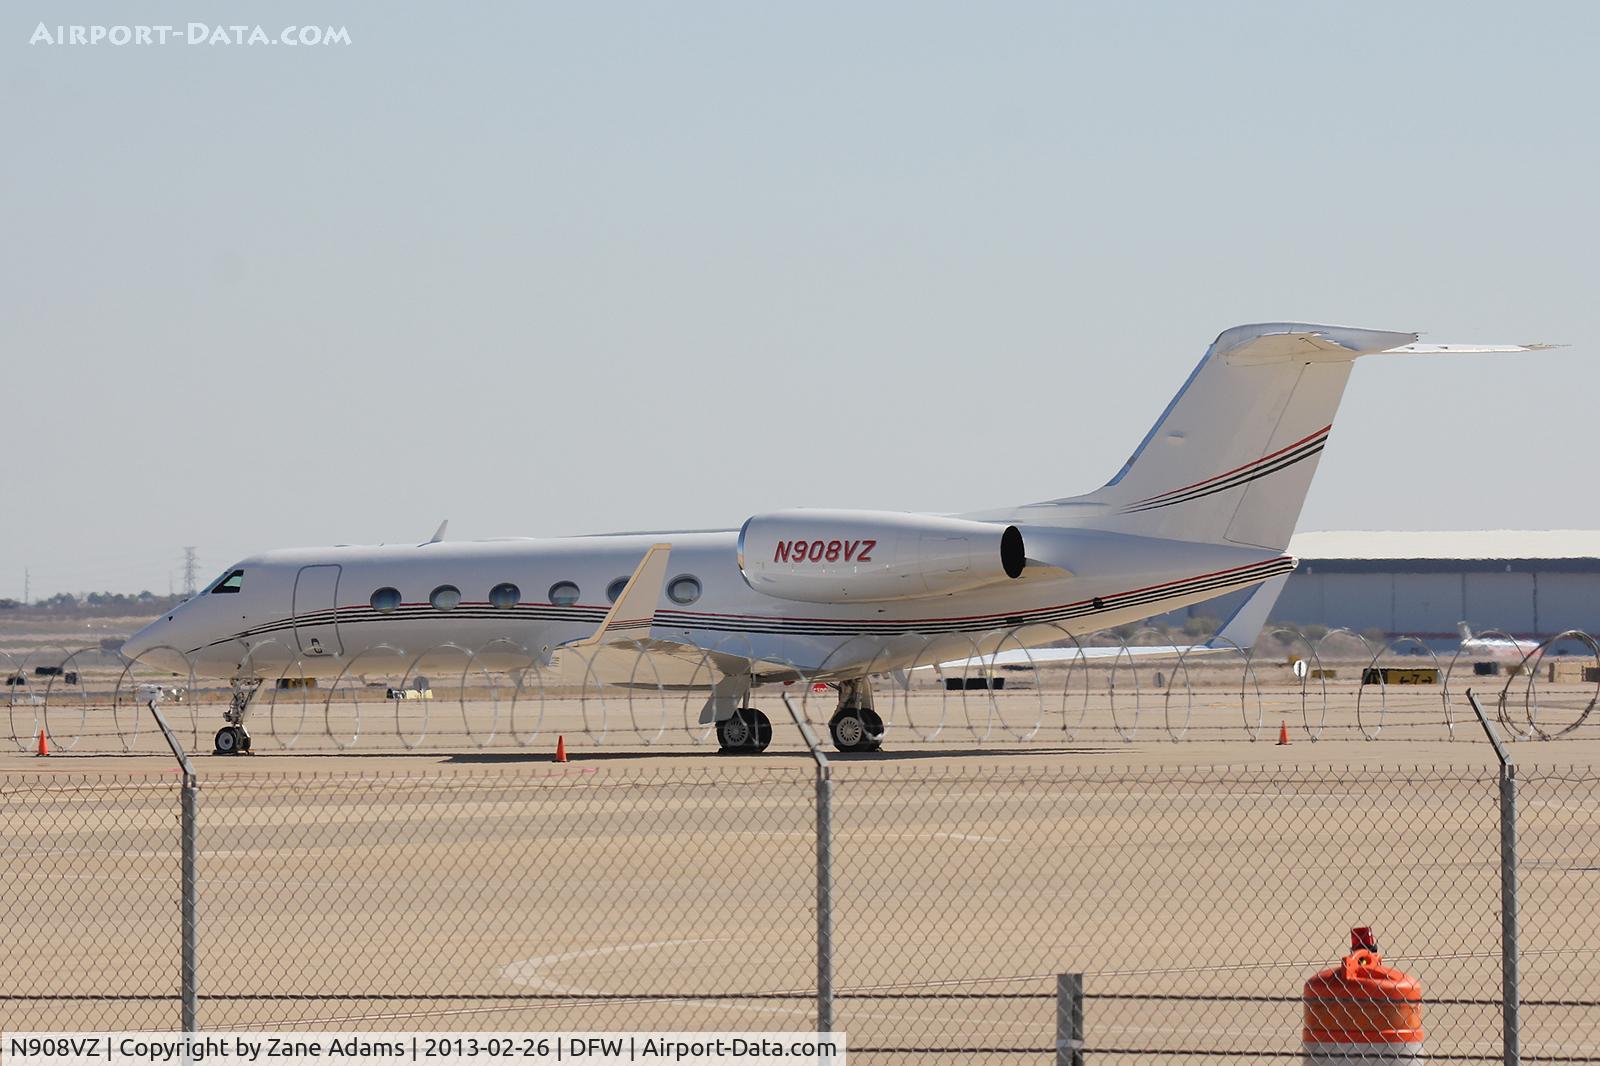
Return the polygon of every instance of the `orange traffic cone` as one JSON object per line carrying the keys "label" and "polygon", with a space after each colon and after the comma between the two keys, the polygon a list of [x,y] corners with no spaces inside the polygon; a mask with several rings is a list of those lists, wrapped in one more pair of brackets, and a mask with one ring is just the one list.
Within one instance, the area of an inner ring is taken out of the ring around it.
{"label": "orange traffic cone", "polygon": [[1280,726],[1280,731],[1279,738],[1277,742],[1278,746],[1286,746],[1290,745],[1290,741],[1285,719]]}
{"label": "orange traffic cone", "polygon": [[554,761],[558,763],[568,763],[568,759],[563,736],[558,735],[558,741]]}
{"label": "orange traffic cone", "polygon": [[49,745],[45,729],[41,728],[38,739],[36,754],[38,756],[47,756],[50,754]]}

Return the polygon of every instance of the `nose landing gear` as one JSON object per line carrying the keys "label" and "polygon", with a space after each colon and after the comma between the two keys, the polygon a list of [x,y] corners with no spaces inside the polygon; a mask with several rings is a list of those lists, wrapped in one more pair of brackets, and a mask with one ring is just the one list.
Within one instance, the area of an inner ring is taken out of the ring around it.
{"label": "nose landing gear", "polygon": [[232,684],[232,696],[229,707],[225,710],[223,716],[226,723],[216,734],[214,740],[214,755],[234,755],[251,750],[251,738],[244,725],[251,704],[261,684],[260,679],[233,679]]}
{"label": "nose landing gear", "polygon": [[240,725],[225,725],[216,734],[214,740],[214,755],[231,755],[249,751],[251,746],[251,739],[249,735]]}

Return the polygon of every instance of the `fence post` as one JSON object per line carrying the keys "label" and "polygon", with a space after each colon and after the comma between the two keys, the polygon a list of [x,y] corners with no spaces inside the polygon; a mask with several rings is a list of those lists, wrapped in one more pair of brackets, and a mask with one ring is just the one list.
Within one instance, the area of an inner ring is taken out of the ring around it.
{"label": "fence post", "polygon": [[829,762],[817,738],[785,692],[782,699],[815,761],[816,825],[817,1017],[817,1032],[833,1032],[833,945],[832,884],[831,781]]}
{"label": "fence post", "polygon": [[818,1032],[833,1032],[833,1003],[832,888],[831,781],[826,763],[818,767],[816,782],[817,880],[817,934]]}
{"label": "fence post", "polygon": [[1502,937],[1503,1066],[1520,1066],[1520,1000],[1517,855],[1517,789],[1515,764],[1495,732],[1474,694],[1468,689],[1467,698],[1492,744],[1500,763],[1499,783]]}
{"label": "fence post", "polygon": [[1504,1036],[1504,1066],[1520,1066],[1520,1027],[1519,914],[1517,860],[1517,794],[1516,767],[1509,762],[1501,767],[1500,778],[1502,937],[1502,961]]}
{"label": "fence post", "polygon": [[1084,1066],[1084,975],[1080,973],[1066,973],[1057,975],[1057,1011],[1056,1066]]}
{"label": "fence post", "polygon": [[197,976],[197,803],[199,783],[180,743],[152,698],[147,704],[177,761],[182,774],[180,790],[181,825],[180,890],[180,923],[181,937],[180,960],[181,1026],[183,1032],[197,1032],[198,983]]}

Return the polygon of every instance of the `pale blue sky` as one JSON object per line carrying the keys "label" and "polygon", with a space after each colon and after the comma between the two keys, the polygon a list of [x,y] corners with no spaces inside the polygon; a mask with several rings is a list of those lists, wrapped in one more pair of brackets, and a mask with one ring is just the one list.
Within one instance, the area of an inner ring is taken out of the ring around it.
{"label": "pale blue sky", "polygon": [[[184,544],[198,544],[205,574],[269,546],[424,539],[444,516],[460,538],[737,524],[753,512],[793,504],[959,511],[1090,490],[1116,471],[1216,332],[1240,321],[1299,319],[1428,332],[1431,341],[1568,341],[1547,356],[1364,361],[1358,368],[1299,528],[1595,527],[1600,519],[1592,472],[1597,340],[1600,4],[1024,4],[307,4],[178,0],[18,0],[0,23],[0,82],[5,95],[0,331],[6,401],[0,595],[64,590],[166,588]],[[185,22],[347,25],[348,48],[29,46],[35,24]]]}

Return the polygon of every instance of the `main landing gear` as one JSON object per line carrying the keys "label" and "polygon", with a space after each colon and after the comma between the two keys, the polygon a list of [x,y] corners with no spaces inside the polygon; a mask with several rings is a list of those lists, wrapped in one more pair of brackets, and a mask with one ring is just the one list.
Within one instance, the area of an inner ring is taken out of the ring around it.
{"label": "main landing gear", "polygon": [[216,734],[214,740],[214,755],[234,755],[249,751],[251,747],[251,738],[244,725],[251,704],[261,684],[260,679],[234,679],[232,683],[232,697],[228,709],[222,714],[226,723]]}
{"label": "main landing gear", "polygon": [[867,678],[841,682],[838,687],[839,695],[838,708],[828,724],[833,745],[840,751],[849,753],[877,751],[881,749],[885,730],[884,723],[873,707],[873,697],[870,682]]}
{"label": "main landing gear", "polygon": [[770,745],[772,738],[772,725],[765,713],[753,708],[745,707],[737,710],[732,716],[717,724],[716,729],[720,752],[731,754],[752,754],[762,752]]}
{"label": "main landing gear", "polygon": [[[837,682],[838,702],[836,710],[829,722],[829,731],[834,745],[841,753],[873,752],[881,749],[886,726],[875,710],[870,680],[862,678]],[[755,754],[767,749],[773,737],[772,723],[764,713],[751,707],[740,707],[715,726],[721,753],[731,754]],[[749,692],[730,697],[744,700]]]}

